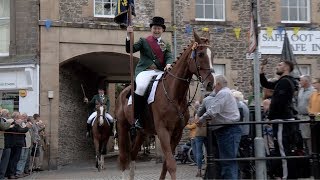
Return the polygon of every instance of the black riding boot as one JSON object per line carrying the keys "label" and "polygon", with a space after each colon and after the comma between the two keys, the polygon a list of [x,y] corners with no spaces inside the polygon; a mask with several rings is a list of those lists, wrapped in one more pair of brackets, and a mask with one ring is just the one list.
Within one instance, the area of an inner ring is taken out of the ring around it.
{"label": "black riding boot", "polygon": [[114,122],[110,122],[110,128],[111,136],[115,135],[114,134],[113,130],[114,128]]}
{"label": "black riding boot", "polygon": [[138,129],[142,129],[141,118],[140,119],[143,110],[144,102],[144,97],[136,94],[134,94],[134,117],[135,121],[130,130],[131,138],[133,141],[135,138],[136,134],[136,130]]}
{"label": "black riding boot", "polygon": [[86,137],[89,138],[90,136],[91,128],[91,124],[87,123],[87,128]]}
{"label": "black riding boot", "polygon": [[134,93],[135,98],[134,96],[134,114],[135,122],[134,126],[139,129],[140,129],[144,128],[142,126],[141,118],[144,108],[145,98],[142,96],[135,94]]}

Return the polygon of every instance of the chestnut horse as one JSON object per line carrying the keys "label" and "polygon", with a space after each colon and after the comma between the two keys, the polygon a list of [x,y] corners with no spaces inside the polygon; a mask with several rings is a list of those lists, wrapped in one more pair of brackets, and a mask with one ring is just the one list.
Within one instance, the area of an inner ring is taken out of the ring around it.
{"label": "chestnut horse", "polygon": [[164,73],[157,86],[154,102],[147,106],[146,110],[142,117],[144,125],[143,131],[139,131],[133,143],[130,144],[129,131],[131,125],[129,124],[132,111],[131,105],[128,106],[128,100],[126,96],[130,91],[130,86],[124,89],[120,94],[117,100],[115,111],[118,125],[119,141],[119,158],[120,168],[123,173],[122,175],[124,179],[124,171],[128,168],[130,162],[130,179],[134,179],[134,166],[137,155],[143,141],[143,137],[144,133],[149,134],[157,134],[160,141],[165,160],[163,164],[160,179],[164,179],[168,170],[172,179],[176,179],[176,164],[173,153],[181,138],[183,130],[189,118],[189,113],[188,108],[189,104],[187,97],[190,81],[193,75],[205,86],[214,82],[212,73],[213,69],[213,55],[208,45],[209,44],[208,39],[201,38],[194,32],[193,34],[194,40],[191,45],[188,46],[174,64],[171,70]]}
{"label": "chestnut horse", "polygon": [[109,138],[111,134],[110,127],[110,125],[105,116],[106,111],[106,107],[105,105],[98,104],[96,107],[97,115],[94,121],[92,129],[93,138],[96,156],[96,166],[98,170],[99,171],[104,168],[104,155],[106,155],[107,150],[106,148]]}

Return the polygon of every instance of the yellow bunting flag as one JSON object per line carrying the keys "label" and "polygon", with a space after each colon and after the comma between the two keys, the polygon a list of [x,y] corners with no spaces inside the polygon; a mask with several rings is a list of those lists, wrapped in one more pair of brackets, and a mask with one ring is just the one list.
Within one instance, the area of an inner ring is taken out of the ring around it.
{"label": "yellow bunting flag", "polygon": [[300,27],[294,27],[293,29],[294,35],[297,35],[300,30]]}
{"label": "yellow bunting flag", "polygon": [[173,31],[176,31],[177,29],[178,28],[174,25],[175,26],[172,26]]}
{"label": "yellow bunting flag", "polygon": [[139,28],[143,28],[144,27],[143,24],[137,24],[135,25],[134,26],[134,27]]}
{"label": "yellow bunting flag", "polygon": [[267,35],[269,38],[272,37],[272,33],[274,28],[272,27],[267,27],[267,31],[266,29]]}
{"label": "yellow bunting flag", "polygon": [[202,27],[202,31],[207,32],[209,31],[209,28],[208,27],[204,27],[203,29]]}
{"label": "yellow bunting flag", "polygon": [[233,29],[235,33],[237,41],[240,37],[241,28],[239,27]]}

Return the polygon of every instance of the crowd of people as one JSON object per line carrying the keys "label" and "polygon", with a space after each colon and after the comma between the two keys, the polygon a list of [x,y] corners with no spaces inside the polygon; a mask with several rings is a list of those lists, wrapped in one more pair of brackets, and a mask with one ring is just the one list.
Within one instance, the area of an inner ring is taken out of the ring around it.
{"label": "crowd of people", "polygon": [[44,150],[46,146],[45,131],[45,125],[40,118],[40,114],[35,114],[30,118],[26,113],[14,112],[10,113],[8,109],[0,109],[0,179],[16,179],[25,177],[29,175],[33,171],[42,171],[42,165]]}
{"label": "crowd of people", "polygon": [[[222,74],[215,76],[215,89],[202,100],[194,104],[195,114],[191,118],[186,128],[190,130],[190,135],[192,147],[198,169],[196,176],[198,177],[203,176],[202,170],[202,158],[203,154],[202,147],[203,142],[217,144],[217,158],[224,159],[236,158],[239,154],[239,144],[247,138],[250,132],[249,125],[243,125],[213,126],[213,130],[215,137],[215,142],[206,142],[206,135],[197,136],[198,130],[200,133],[208,120],[210,124],[231,123],[239,121],[249,122],[249,109],[242,93],[238,91],[229,89],[227,79]],[[276,68],[277,77],[267,80],[264,73],[264,66],[261,67],[261,72],[260,77],[263,90],[262,102],[263,112],[263,120],[267,121],[271,121],[308,120],[313,116],[320,116],[320,78],[312,78],[308,75],[303,75],[299,77],[299,81],[291,75],[294,65],[289,61],[281,61]],[[266,149],[266,156],[272,156],[285,157],[299,151],[299,155],[304,154],[306,155],[311,154],[311,131],[309,123],[295,124],[266,124],[262,126]],[[285,160],[272,160],[270,168],[268,172],[269,177],[278,179],[297,178],[305,175],[295,170],[300,163],[289,163]],[[239,169],[237,161],[219,161],[220,169],[218,173],[218,177],[224,179],[238,179]],[[300,146],[297,140],[300,136],[303,141]],[[308,165],[308,159],[305,164]],[[295,166],[290,165],[295,164]]]}

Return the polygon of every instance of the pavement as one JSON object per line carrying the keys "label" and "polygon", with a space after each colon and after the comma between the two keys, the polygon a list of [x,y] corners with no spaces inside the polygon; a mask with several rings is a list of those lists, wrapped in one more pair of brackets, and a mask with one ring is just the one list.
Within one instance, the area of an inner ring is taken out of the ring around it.
{"label": "pavement", "polygon": [[[94,160],[78,162],[64,166],[59,167],[58,170],[35,172],[28,176],[23,179],[75,179],[99,179],[116,180],[121,179],[122,174],[118,167],[117,158],[117,154],[106,156],[105,161],[105,168],[99,172],[95,166],[95,162]],[[156,163],[152,155],[147,157],[140,157],[136,163],[135,174],[135,179],[140,180],[150,180],[159,179],[162,166],[162,163]],[[181,164],[177,163],[177,179],[182,180],[199,180],[202,178],[197,178],[195,177],[197,170],[197,166],[191,166],[188,164]],[[167,173],[166,179],[171,179],[169,173]],[[126,176],[127,178],[130,172],[126,171]]]}

